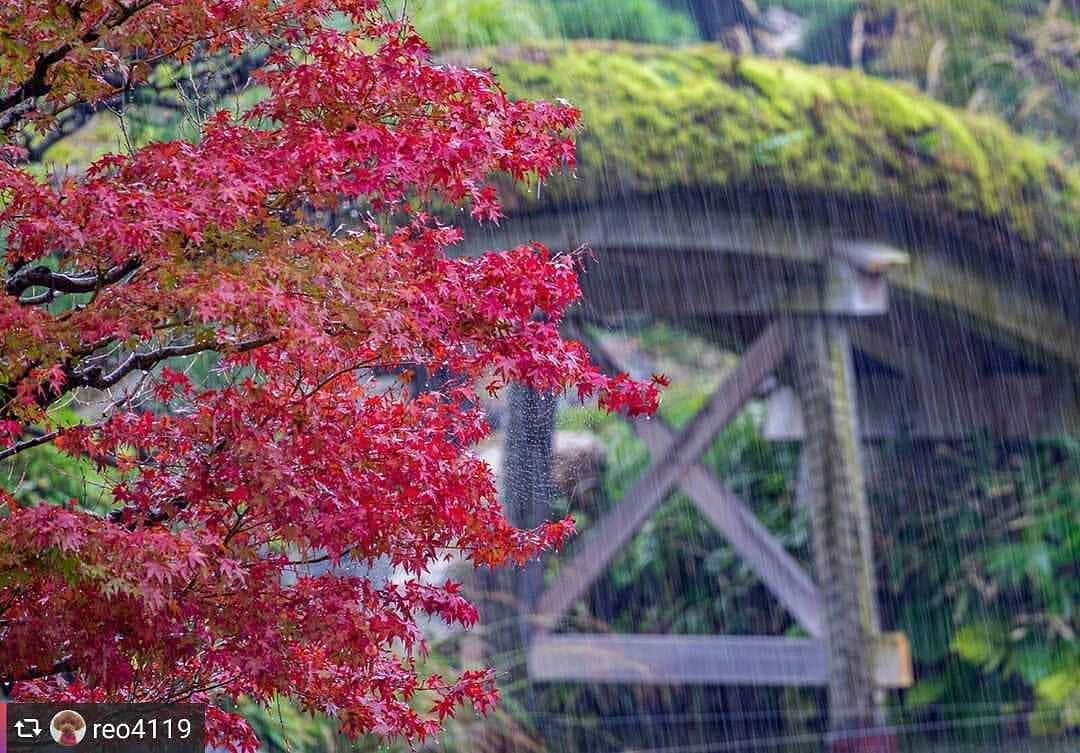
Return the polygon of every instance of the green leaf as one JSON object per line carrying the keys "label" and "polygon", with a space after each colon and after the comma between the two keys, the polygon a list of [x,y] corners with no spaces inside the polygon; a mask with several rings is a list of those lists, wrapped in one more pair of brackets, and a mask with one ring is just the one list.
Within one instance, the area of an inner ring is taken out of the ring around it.
{"label": "green leaf", "polygon": [[904,705],[911,710],[917,710],[939,702],[946,693],[947,685],[945,681],[937,676],[917,681],[904,695]]}
{"label": "green leaf", "polygon": [[1027,685],[1034,686],[1053,671],[1055,663],[1055,653],[1046,643],[1038,643],[1020,648],[1010,654],[1006,663],[1006,670],[1011,674],[1015,674],[1021,677]]}
{"label": "green leaf", "polygon": [[1007,655],[1007,635],[1003,627],[994,623],[983,622],[966,625],[956,633],[951,643],[953,651],[963,659],[989,670],[996,669]]}
{"label": "green leaf", "polygon": [[1052,703],[1064,705],[1071,697],[1075,703],[1080,704],[1080,673],[1077,667],[1072,667],[1054,673],[1041,680],[1036,686],[1036,693],[1043,699]]}

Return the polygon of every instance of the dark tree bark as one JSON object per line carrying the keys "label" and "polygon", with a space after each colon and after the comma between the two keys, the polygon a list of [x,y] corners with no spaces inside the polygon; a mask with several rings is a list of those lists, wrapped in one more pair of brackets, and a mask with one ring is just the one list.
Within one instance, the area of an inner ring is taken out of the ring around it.
{"label": "dark tree bark", "polygon": [[703,37],[710,40],[719,40],[732,28],[738,26],[750,30],[761,26],[761,13],[754,0],[687,0],[691,14],[698,26]]}

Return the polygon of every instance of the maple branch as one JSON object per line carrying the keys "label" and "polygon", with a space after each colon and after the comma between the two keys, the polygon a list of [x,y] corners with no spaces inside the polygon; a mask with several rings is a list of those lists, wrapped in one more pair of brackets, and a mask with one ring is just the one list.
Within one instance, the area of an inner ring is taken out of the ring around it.
{"label": "maple branch", "polygon": [[6,133],[28,112],[32,109],[34,99],[49,93],[50,87],[46,81],[49,69],[56,63],[63,59],[72,49],[71,44],[66,44],[47,54],[39,57],[29,78],[9,95],[0,100],[0,132]]}
{"label": "maple branch", "polygon": [[375,361],[360,361],[338,369],[332,372],[315,384],[309,392],[303,393],[297,403],[301,403],[309,399],[315,394],[324,388],[333,381],[347,373],[364,368],[369,368],[374,365]]}
{"label": "maple branch", "polygon": [[69,674],[75,671],[72,661],[70,657],[65,657],[50,668],[41,670],[33,668],[29,672],[21,674],[17,676],[6,676],[0,679],[0,685],[6,688],[10,688],[15,682],[26,682],[38,679],[43,679],[54,676],[58,674]]}
{"label": "maple branch", "polygon": [[[250,79],[253,72],[264,64],[270,53],[270,47],[263,47],[223,61],[218,55],[201,62],[203,70],[185,80],[178,79],[165,86],[145,82],[133,88],[127,80],[117,84],[115,93],[95,102],[76,102],[67,107],[62,107],[53,114],[67,113],[66,117],[58,118],[58,124],[35,141],[27,139],[21,144],[26,151],[25,162],[41,161],[51,147],[81,130],[101,111],[118,109],[125,104],[125,96],[130,93],[134,98],[134,104],[179,112],[187,111],[192,101],[204,101],[212,105],[218,103],[228,95],[239,91]],[[138,60],[139,64],[148,65],[154,59]]]}
{"label": "maple branch", "polygon": [[56,272],[43,265],[19,269],[5,282],[5,290],[9,295],[18,296],[32,287],[43,287],[48,289],[46,293],[19,301],[25,305],[33,305],[50,302],[56,293],[83,293],[92,292],[102,287],[119,281],[139,267],[142,262],[137,259],[133,259],[124,264],[115,266],[102,273],[89,273],[75,276]]}
{"label": "maple branch", "polygon": [[148,371],[162,361],[175,357],[191,355],[212,350],[217,350],[235,353],[244,352],[260,347],[274,341],[276,336],[269,335],[241,342],[233,346],[215,342],[199,342],[182,345],[165,346],[148,352],[131,354],[111,372],[103,373],[101,367],[96,364],[72,373],[72,381],[66,385],[69,389],[76,386],[84,386],[103,390],[115,385],[134,370]]}
{"label": "maple branch", "polygon": [[29,439],[22,441],[0,451],[0,461],[26,450],[50,442],[60,434],[59,430],[46,433],[42,433]]}
{"label": "maple branch", "polygon": [[[34,100],[49,93],[53,87],[48,80],[50,69],[69,55],[74,48],[74,43],[68,42],[37,58],[32,72],[28,78],[8,95],[0,100],[0,133],[8,133],[34,105]],[[105,22],[99,27],[86,31],[78,41],[83,44],[92,44],[100,40],[103,31],[111,31],[119,27],[136,14],[155,2],[155,0],[143,0],[128,6],[117,2],[120,12],[113,18],[106,17]]]}
{"label": "maple branch", "polygon": [[[214,341],[164,346],[147,352],[131,354],[109,372],[104,372],[101,361],[105,356],[86,359],[88,365],[81,368],[68,364],[64,369],[65,377],[62,387],[56,390],[48,389],[41,393],[37,403],[43,407],[50,404],[64,394],[81,387],[87,387],[102,390],[112,387],[133,371],[148,371],[161,362],[170,358],[197,354],[208,351],[235,353],[247,352],[277,340],[275,335],[267,335],[240,342],[234,345]],[[38,436],[0,451],[0,460],[47,441]],[[97,343],[102,346],[108,343]],[[4,408],[0,408],[1,416]]]}
{"label": "maple branch", "polygon": [[[335,559],[331,554],[326,554],[317,557],[300,560],[288,560],[282,567],[291,568],[325,563]],[[357,546],[353,546],[344,549],[338,557],[338,559],[346,557],[351,557]]]}

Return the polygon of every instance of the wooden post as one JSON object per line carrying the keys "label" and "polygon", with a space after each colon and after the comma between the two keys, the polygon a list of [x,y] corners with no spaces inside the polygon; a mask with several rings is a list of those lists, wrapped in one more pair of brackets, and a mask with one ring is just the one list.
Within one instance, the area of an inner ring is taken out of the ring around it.
{"label": "wooden post", "polygon": [[848,324],[841,318],[827,315],[803,319],[796,342],[796,376],[806,424],[806,437],[803,448],[806,476],[804,486],[811,512],[814,557],[817,579],[824,598],[825,635],[828,649],[829,750],[833,753],[885,753],[895,749],[895,738],[881,732],[881,699],[874,680],[873,647],[880,629],[876,603],[869,517],[864,483]]}
{"label": "wooden post", "polygon": [[[507,696],[512,690],[517,706],[530,713],[536,706],[527,666],[527,653],[534,626],[533,608],[543,585],[543,562],[534,559],[520,569],[508,564],[498,569],[478,571],[475,578],[476,590],[472,595],[481,615],[479,630],[484,640],[469,640],[462,647],[462,664],[495,667],[499,685]],[[534,527],[549,519],[553,492],[552,470],[556,397],[515,383],[510,387],[503,453],[500,472],[500,494],[504,512],[510,523],[521,528]],[[479,723],[473,733],[472,743],[475,750],[499,753],[520,749],[520,743],[497,725]]]}

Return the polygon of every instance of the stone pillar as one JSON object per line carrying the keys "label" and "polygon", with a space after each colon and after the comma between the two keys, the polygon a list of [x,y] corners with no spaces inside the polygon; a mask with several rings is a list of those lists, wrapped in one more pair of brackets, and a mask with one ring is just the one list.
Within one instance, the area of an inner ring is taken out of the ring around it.
{"label": "stone pillar", "polygon": [[886,753],[895,750],[895,738],[882,732],[881,695],[874,682],[874,640],[880,631],[876,600],[870,524],[863,471],[850,342],[846,323],[842,317],[826,315],[803,319],[796,341],[795,364],[807,435],[802,449],[805,468],[804,488],[810,507],[816,576],[823,596],[826,636],[829,649],[829,752],[834,753]]}

